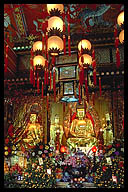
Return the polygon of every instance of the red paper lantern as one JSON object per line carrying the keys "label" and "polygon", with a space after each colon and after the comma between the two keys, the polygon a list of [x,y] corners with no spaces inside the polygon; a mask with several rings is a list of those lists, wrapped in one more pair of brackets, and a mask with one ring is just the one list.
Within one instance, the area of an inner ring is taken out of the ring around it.
{"label": "red paper lantern", "polygon": [[60,151],[61,153],[65,153],[66,151],[66,147],[65,146],[61,146]]}
{"label": "red paper lantern", "polygon": [[96,146],[93,146],[91,150],[93,150],[91,151],[95,153],[97,150]]}

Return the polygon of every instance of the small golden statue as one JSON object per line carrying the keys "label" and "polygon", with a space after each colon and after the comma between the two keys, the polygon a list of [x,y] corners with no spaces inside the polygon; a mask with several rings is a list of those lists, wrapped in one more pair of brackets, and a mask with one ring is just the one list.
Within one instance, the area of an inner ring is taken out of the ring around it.
{"label": "small golden statue", "polygon": [[56,142],[58,145],[58,149],[62,143],[63,128],[61,124],[60,123],[60,118],[58,114],[56,114],[54,118],[54,124],[51,125],[50,132],[50,139],[53,145],[54,143],[56,146]]}
{"label": "small golden statue", "polygon": [[27,138],[23,139],[25,141],[23,142],[27,142],[29,145],[33,146],[31,145],[35,145],[41,141],[41,134],[40,125],[41,124],[37,123],[36,122],[37,115],[35,114],[31,114],[30,117],[30,122],[29,122],[25,131],[26,133],[27,131]]}

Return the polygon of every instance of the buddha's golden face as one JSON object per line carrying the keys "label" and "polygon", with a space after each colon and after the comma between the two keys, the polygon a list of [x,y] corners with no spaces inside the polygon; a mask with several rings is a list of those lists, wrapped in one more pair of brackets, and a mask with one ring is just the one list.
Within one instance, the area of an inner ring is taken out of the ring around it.
{"label": "buddha's golden face", "polygon": [[55,118],[55,124],[59,124],[60,119],[58,115],[56,115]]}
{"label": "buddha's golden face", "polygon": [[36,121],[36,114],[31,114],[30,118],[30,122],[33,123],[37,122]]}
{"label": "buddha's golden face", "polygon": [[85,110],[83,109],[77,109],[77,115],[79,118],[83,118],[85,115]]}

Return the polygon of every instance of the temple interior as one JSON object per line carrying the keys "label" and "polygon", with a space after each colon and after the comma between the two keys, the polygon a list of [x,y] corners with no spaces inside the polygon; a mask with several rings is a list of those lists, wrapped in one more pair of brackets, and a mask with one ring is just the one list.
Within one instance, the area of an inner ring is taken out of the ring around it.
{"label": "temple interior", "polygon": [[124,188],[124,4],[4,4],[4,163],[4,188]]}

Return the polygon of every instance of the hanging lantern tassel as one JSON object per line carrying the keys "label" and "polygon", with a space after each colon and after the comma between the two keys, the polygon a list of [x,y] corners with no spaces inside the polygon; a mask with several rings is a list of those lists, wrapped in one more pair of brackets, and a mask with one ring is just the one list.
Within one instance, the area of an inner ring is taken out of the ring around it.
{"label": "hanging lantern tassel", "polygon": [[42,83],[42,98],[44,98],[43,91],[43,80]]}
{"label": "hanging lantern tassel", "polygon": [[81,69],[80,67],[79,76],[79,82],[81,86]]}
{"label": "hanging lantern tassel", "polygon": [[96,68],[94,68],[93,73],[93,78],[94,84],[96,87]]}
{"label": "hanging lantern tassel", "polygon": [[87,76],[85,79],[85,86],[86,92],[87,102],[89,102],[89,100],[88,89],[87,82]]}
{"label": "hanging lantern tassel", "polygon": [[101,77],[99,77],[99,85],[100,97],[101,95]]}
{"label": "hanging lantern tassel", "polygon": [[94,106],[95,104],[95,95],[93,91],[92,93],[92,100]]}
{"label": "hanging lantern tassel", "polygon": [[81,103],[81,86],[79,82],[79,103]]}
{"label": "hanging lantern tassel", "polygon": [[116,65],[118,69],[120,66],[120,57],[119,48],[117,48],[116,51]]}
{"label": "hanging lantern tassel", "polygon": [[81,82],[83,86],[84,78],[84,67],[82,67],[81,78],[82,78]]}
{"label": "hanging lantern tassel", "polygon": [[39,74],[37,72],[37,93],[39,94],[40,91],[39,86]]}
{"label": "hanging lantern tassel", "polygon": [[56,103],[56,89],[55,76],[55,70],[54,68],[53,75],[53,86],[54,96],[54,100]]}
{"label": "hanging lantern tassel", "polygon": [[93,48],[92,54],[92,58],[94,61],[95,57],[95,50]]}
{"label": "hanging lantern tassel", "polygon": [[117,48],[119,44],[119,38],[117,36],[115,39],[115,47]]}
{"label": "hanging lantern tassel", "polygon": [[50,91],[51,89],[51,77],[52,79],[51,75],[52,75],[50,70]]}
{"label": "hanging lantern tassel", "polygon": [[55,66],[55,56],[52,56],[52,65]]}
{"label": "hanging lantern tassel", "polygon": [[69,56],[71,56],[71,49],[70,40],[70,36],[68,36],[68,46]]}
{"label": "hanging lantern tassel", "polygon": [[95,59],[92,61],[92,65],[93,69],[96,68],[96,63]]}

